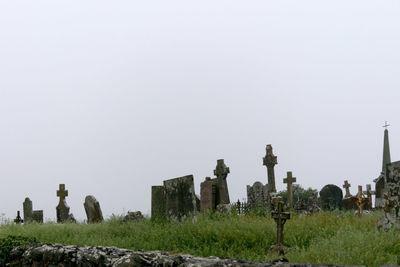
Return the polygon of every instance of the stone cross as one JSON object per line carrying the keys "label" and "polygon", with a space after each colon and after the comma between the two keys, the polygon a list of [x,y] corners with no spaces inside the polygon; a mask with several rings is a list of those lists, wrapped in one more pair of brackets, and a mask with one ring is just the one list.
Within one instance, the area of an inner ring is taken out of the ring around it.
{"label": "stone cross", "polygon": [[23,220],[20,215],[20,211],[17,211],[17,216],[15,220],[14,218],[14,222],[18,224],[21,223],[23,223]]}
{"label": "stone cross", "polygon": [[287,184],[287,192],[288,204],[289,208],[292,208],[293,206],[293,199],[292,184],[296,182],[296,177],[292,177],[292,173],[293,172],[289,171],[287,173],[287,178],[286,178],[282,181]]}
{"label": "stone cross", "polygon": [[270,144],[266,146],[266,155],[263,159],[263,165],[267,167],[268,183],[269,188],[269,192],[272,193],[276,192],[275,179],[274,167],[277,163],[277,156],[274,155],[272,150],[272,146]]}
{"label": "stone cross", "polygon": [[65,184],[60,184],[59,186],[59,190],[57,191],[57,195],[60,199],[60,203],[64,202],[64,201],[66,197],[67,195],[68,197],[68,190],[65,190]]}
{"label": "stone cross", "polygon": [[216,175],[217,179],[218,190],[217,203],[220,204],[230,204],[229,193],[227,185],[227,176],[230,172],[230,168],[226,166],[224,162],[224,159],[220,159],[218,160],[217,161],[217,165],[215,170],[214,171],[214,175]]}
{"label": "stone cross", "polygon": [[352,201],[358,206],[359,210],[359,216],[362,217],[363,211],[363,209],[364,205],[370,201],[368,197],[364,197],[366,196],[363,194],[362,186],[359,185],[358,188],[358,192],[356,196],[355,197],[351,197]]}
{"label": "stone cross", "polygon": [[372,195],[375,195],[375,191],[372,191],[371,188],[371,184],[367,184],[366,187],[366,191],[363,191],[364,195],[365,193],[369,199],[368,206],[371,211],[372,208]]}
{"label": "stone cross", "polygon": [[391,126],[386,122],[388,121],[385,121],[385,125],[381,127],[383,127],[383,128],[387,129],[388,126]]}
{"label": "stone cross", "polygon": [[345,198],[348,198],[352,196],[349,189],[351,186],[352,185],[348,183],[348,180],[345,180],[343,186],[344,189],[345,187],[346,193]]}
{"label": "stone cross", "polygon": [[281,197],[278,197],[274,199],[276,210],[271,213],[272,217],[275,221],[277,225],[277,242],[276,246],[271,247],[271,249],[276,250],[277,250],[280,255],[284,255],[284,247],[282,246],[283,242],[283,237],[284,225],[286,221],[290,219],[290,213],[286,212],[283,212],[283,202]]}

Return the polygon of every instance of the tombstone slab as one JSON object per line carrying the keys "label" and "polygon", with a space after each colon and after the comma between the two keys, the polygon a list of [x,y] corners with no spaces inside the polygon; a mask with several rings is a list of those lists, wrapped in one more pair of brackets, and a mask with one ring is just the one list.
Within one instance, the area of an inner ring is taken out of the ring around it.
{"label": "tombstone slab", "polygon": [[338,186],[331,184],[330,184],[323,187],[320,192],[321,205],[323,210],[332,210],[337,209],[341,210],[342,208],[342,204],[343,194],[342,190]]}
{"label": "tombstone slab", "polygon": [[166,200],[165,205],[165,209],[167,217],[174,220],[182,220],[189,216],[194,215],[197,210],[197,204],[196,197],[194,189],[194,180],[193,175],[187,175],[187,176],[170,179],[163,182],[165,191]]}
{"label": "tombstone slab", "polygon": [[28,196],[23,203],[24,220],[25,222],[29,222],[32,221],[33,217],[33,206],[32,202]]}
{"label": "tombstone slab", "polygon": [[40,223],[43,223],[43,210],[34,210],[32,216],[33,214],[33,221]]}
{"label": "tombstone slab", "polygon": [[65,184],[60,184],[59,186],[59,190],[57,191],[57,195],[60,199],[59,198],[59,203],[56,208],[57,222],[60,223],[66,222],[71,220],[72,219],[69,213],[70,209],[66,202],[66,196],[68,196],[68,190],[65,190]]}
{"label": "tombstone slab", "polygon": [[217,186],[215,180],[213,180],[209,177],[206,177],[205,181],[200,184],[200,212],[204,212],[208,210],[215,210],[216,208],[216,198]]}
{"label": "tombstone slab", "polygon": [[214,175],[216,175],[217,187],[217,197],[216,195],[217,200],[216,201],[217,205],[222,204],[230,204],[229,193],[227,183],[227,175],[230,173],[230,169],[225,165],[224,160],[225,159],[220,159],[218,160],[217,161],[217,165],[215,170],[214,171]]}
{"label": "tombstone slab", "polygon": [[84,206],[87,217],[87,222],[90,223],[97,223],[102,222],[104,221],[102,212],[100,206],[100,204],[93,195],[89,195],[85,197],[85,199]]}
{"label": "tombstone slab", "polygon": [[248,185],[247,186],[247,202],[248,208],[252,210],[263,209],[267,209],[269,206],[269,202],[268,185],[263,185],[261,182],[257,181],[252,186]]}
{"label": "tombstone slab", "polygon": [[165,217],[166,213],[166,199],[165,190],[164,186],[152,186],[151,205],[151,217],[154,218],[161,218]]}

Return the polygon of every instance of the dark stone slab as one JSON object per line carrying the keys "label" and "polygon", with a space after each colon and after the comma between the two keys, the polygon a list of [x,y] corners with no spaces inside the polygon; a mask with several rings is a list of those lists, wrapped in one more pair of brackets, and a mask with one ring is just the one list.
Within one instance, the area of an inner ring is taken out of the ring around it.
{"label": "dark stone slab", "polygon": [[337,186],[332,184],[330,184],[323,187],[320,192],[321,205],[323,210],[332,210],[337,209],[341,210],[342,209],[342,205],[343,193],[340,187]]}
{"label": "dark stone slab", "polygon": [[165,190],[164,186],[152,186],[151,210],[151,217],[154,218],[161,218],[165,217],[166,213],[166,199]]}
{"label": "dark stone slab", "polygon": [[96,199],[94,196],[90,195],[88,196],[86,196],[85,199],[84,206],[87,217],[87,222],[90,223],[98,223],[104,221],[102,213],[100,206],[100,204]]}
{"label": "dark stone slab", "polygon": [[260,182],[256,181],[253,185],[254,186],[247,185],[247,203],[249,207],[249,209],[255,210],[256,209],[266,209],[269,205],[268,189],[268,185],[264,185]]}
{"label": "dark stone slab", "polygon": [[358,207],[357,206],[351,198],[344,198],[342,201],[342,209],[347,211],[350,210],[354,211],[358,211]]}
{"label": "dark stone slab", "polygon": [[215,180],[213,180],[209,177],[207,177],[205,181],[200,184],[200,211],[203,212],[209,209],[211,210],[215,210],[216,208],[216,192],[217,188],[216,185]]}

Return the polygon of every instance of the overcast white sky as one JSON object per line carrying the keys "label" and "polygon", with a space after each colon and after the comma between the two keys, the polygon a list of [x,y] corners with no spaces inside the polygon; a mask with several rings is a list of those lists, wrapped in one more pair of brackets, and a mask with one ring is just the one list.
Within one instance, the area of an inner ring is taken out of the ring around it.
{"label": "overcast white sky", "polygon": [[278,190],[285,189],[282,180],[290,170],[301,185],[318,189],[329,183],[341,186],[345,178],[349,180],[354,194],[359,183],[364,186],[378,176],[381,169],[384,121],[389,120],[392,161],[400,160],[400,1],[343,0],[243,1],[1,1],[0,7],[0,212],[13,219],[27,196],[33,201],[34,209],[43,209],[45,218],[55,219],[58,183],[65,183],[69,193],[67,200],[72,212],[80,220],[86,218],[83,206],[84,196],[92,194],[99,200],[105,216],[138,210],[149,214],[151,205],[151,185],[161,185],[163,180],[191,174],[195,176],[195,192],[199,194],[199,186],[206,176],[212,176],[217,159],[224,158],[231,171],[227,182],[232,201],[246,197],[246,185],[259,181],[267,183],[266,168],[262,164],[266,144],[272,144],[278,159],[276,173]]}

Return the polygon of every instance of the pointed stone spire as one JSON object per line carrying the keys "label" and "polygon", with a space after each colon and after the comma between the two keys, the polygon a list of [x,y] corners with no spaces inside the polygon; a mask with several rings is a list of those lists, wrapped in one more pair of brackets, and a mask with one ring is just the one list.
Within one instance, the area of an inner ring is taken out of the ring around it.
{"label": "pointed stone spire", "polygon": [[386,121],[385,124],[383,127],[385,128],[384,135],[384,141],[383,154],[382,169],[382,173],[385,174],[386,172],[386,165],[390,163],[391,163],[390,154],[389,139],[387,127],[389,126]]}

